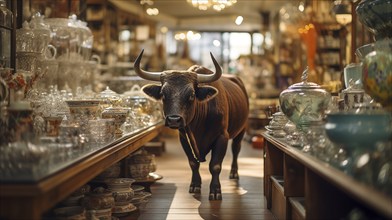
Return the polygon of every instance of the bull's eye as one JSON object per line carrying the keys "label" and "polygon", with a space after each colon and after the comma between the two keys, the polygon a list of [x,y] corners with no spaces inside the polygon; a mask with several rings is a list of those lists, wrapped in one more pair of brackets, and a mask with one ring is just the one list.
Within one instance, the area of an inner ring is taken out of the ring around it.
{"label": "bull's eye", "polygon": [[193,101],[195,98],[195,94],[193,92],[189,97],[189,101]]}

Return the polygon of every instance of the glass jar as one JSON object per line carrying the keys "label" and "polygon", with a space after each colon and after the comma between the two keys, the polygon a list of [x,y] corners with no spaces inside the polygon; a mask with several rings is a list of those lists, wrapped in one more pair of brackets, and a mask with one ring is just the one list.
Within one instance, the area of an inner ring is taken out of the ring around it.
{"label": "glass jar", "polygon": [[30,27],[32,31],[34,34],[34,38],[33,43],[34,41],[33,47],[34,51],[43,54],[48,46],[50,42],[51,38],[51,33],[49,25],[45,24],[43,18],[44,20],[44,16],[43,16],[38,12],[33,15],[31,20],[30,23]]}
{"label": "glass jar", "polygon": [[119,94],[118,94],[109,88],[109,86],[107,86],[106,89],[101,92],[97,95],[97,97],[100,101],[100,105],[102,110],[103,110],[107,108],[116,106],[117,107],[121,105],[122,101]]}
{"label": "glass jar", "polygon": [[388,0],[363,0],[356,6],[356,12],[361,23],[370,31],[374,34],[376,39],[391,38],[392,34],[391,30],[392,26],[391,14],[392,12],[392,1]]}
{"label": "glass jar", "polygon": [[31,29],[28,22],[26,21],[25,21],[22,26],[22,28],[17,29],[16,32],[16,52],[34,52],[34,48],[33,50],[34,44],[34,33]]}
{"label": "glass jar", "polygon": [[306,125],[311,121],[320,121],[324,117],[325,111],[328,107],[331,97],[330,93],[323,89],[318,85],[311,82],[307,82],[308,70],[306,69],[303,73],[301,78],[302,82],[291,85],[288,89],[282,91],[279,97],[280,104],[281,110],[288,118],[290,120],[295,123],[297,127],[301,128]]}

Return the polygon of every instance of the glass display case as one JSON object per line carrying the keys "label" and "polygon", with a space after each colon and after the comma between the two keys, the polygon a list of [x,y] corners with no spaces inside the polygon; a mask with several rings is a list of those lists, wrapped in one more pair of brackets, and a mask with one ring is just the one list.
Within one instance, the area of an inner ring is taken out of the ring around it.
{"label": "glass display case", "polygon": [[[392,213],[391,209],[392,199],[390,192],[388,193],[388,187],[373,186],[366,183],[354,176],[346,173],[343,168],[338,166],[331,161],[324,160],[318,155],[307,153],[300,149],[292,146],[288,144],[285,138],[278,138],[266,133],[262,133],[265,139],[264,182],[264,192],[267,202],[267,207],[277,216],[281,219],[387,219],[392,218]],[[316,143],[312,143],[310,147],[316,147]],[[344,159],[344,154],[341,153],[340,157]],[[345,160],[340,160],[343,165]],[[389,150],[391,147],[389,143]]]}

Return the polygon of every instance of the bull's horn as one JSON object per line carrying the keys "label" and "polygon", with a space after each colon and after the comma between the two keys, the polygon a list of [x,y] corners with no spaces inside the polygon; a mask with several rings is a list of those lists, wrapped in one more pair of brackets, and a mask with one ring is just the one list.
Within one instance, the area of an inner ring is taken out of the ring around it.
{"label": "bull's horn", "polygon": [[144,48],[136,59],[134,63],[134,69],[137,75],[138,75],[142,78],[147,79],[145,80],[160,81],[161,72],[149,72],[141,69],[140,66],[140,62],[144,52]]}
{"label": "bull's horn", "polygon": [[198,82],[202,83],[206,83],[211,82],[218,80],[221,76],[222,74],[222,70],[220,66],[216,60],[211,52],[210,51],[211,58],[214,64],[215,68],[215,73],[207,75],[199,74],[197,76]]}

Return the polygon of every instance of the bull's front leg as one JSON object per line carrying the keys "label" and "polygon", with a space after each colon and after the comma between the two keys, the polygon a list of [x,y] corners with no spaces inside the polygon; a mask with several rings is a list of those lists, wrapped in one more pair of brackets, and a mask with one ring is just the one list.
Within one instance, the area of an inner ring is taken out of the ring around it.
{"label": "bull's front leg", "polygon": [[216,140],[216,141],[213,147],[212,148],[211,160],[209,165],[209,169],[212,176],[211,182],[210,185],[210,189],[209,200],[222,200],[221,184],[220,183],[219,176],[221,172],[222,167],[222,163],[226,153],[228,141],[228,138],[222,135]]}
{"label": "bull's front leg", "polygon": [[192,177],[189,189],[189,193],[200,193],[201,191],[201,177],[199,172],[200,162],[199,162],[195,159],[188,141],[185,135],[181,131],[180,133],[180,141],[185,153],[186,153],[192,173]]}

